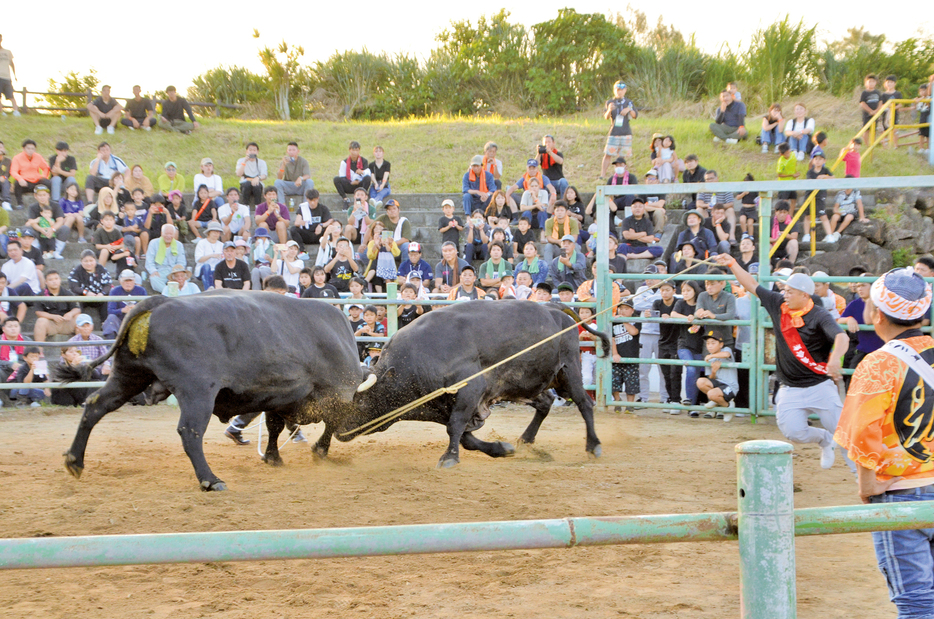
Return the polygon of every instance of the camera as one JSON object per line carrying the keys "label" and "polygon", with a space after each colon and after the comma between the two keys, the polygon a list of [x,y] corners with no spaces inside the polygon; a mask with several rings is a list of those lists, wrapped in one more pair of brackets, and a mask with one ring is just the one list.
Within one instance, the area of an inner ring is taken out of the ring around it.
{"label": "camera", "polygon": [[543,145],[539,145],[538,148],[538,153],[541,154],[545,154],[547,151],[546,147]]}
{"label": "camera", "polygon": [[564,249],[562,249],[561,252],[561,257],[567,257],[567,251]]}
{"label": "camera", "polygon": [[248,156],[248,158],[253,159],[257,159],[258,155],[255,153],[250,153]]}

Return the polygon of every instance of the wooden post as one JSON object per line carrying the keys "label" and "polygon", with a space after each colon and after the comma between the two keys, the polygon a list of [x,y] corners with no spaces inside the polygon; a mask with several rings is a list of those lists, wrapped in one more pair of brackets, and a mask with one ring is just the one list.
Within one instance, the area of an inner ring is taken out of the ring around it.
{"label": "wooden post", "polygon": [[214,114],[215,118],[219,117],[219,110],[220,106],[218,101],[216,100],[215,99],[214,106]]}
{"label": "wooden post", "polygon": [[21,113],[26,114],[28,109],[27,106],[27,88],[23,86],[22,91],[22,96]]}

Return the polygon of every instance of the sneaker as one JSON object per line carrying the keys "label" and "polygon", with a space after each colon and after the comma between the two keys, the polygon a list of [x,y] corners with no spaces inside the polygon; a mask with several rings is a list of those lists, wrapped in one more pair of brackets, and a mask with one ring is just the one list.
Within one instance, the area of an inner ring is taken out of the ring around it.
{"label": "sneaker", "polygon": [[303,253],[298,254],[297,258],[300,260],[305,261],[310,259],[309,253],[305,252],[301,252]]}
{"label": "sneaker", "polygon": [[713,401],[709,401],[703,405],[708,409],[712,409],[716,407],[717,407],[717,403]]}
{"label": "sneaker", "polygon": [[763,143],[761,147],[761,151],[763,154],[767,154],[769,150],[769,144],[767,143]]}
{"label": "sneaker", "polygon": [[291,441],[294,443],[303,443],[301,442],[308,443],[307,439],[302,432],[300,428],[295,434]]}
{"label": "sneaker", "polygon": [[56,252],[52,252],[51,257],[51,259],[58,260],[62,260],[64,259],[62,255],[60,253]]}
{"label": "sneaker", "polygon": [[834,443],[833,445],[832,441],[829,445],[821,447],[821,453],[820,464],[823,469],[831,469],[834,463],[835,459]]}
{"label": "sneaker", "polygon": [[689,413],[689,417],[694,418],[698,418],[699,416],[699,412],[697,411],[690,411]]}
{"label": "sneaker", "polygon": [[238,445],[246,445],[250,443],[249,439],[245,439],[242,435],[242,431],[228,427],[225,431],[225,435]]}
{"label": "sneaker", "polygon": [[805,157],[805,153],[803,151],[799,151],[796,153],[796,157],[798,161],[803,161]]}
{"label": "sneaker", "polygon": [[79,243],[85,244],[89,242],[82,236],[79,236],[78,240],[78,244]]}
{"label": "sneaker", "polygon": [[713,138],[713,142],[716,143],[718,143],[722,141],[719,137],[715,136]]}
{"label": "sneaker", "polygon": [[708,419],[714,419],[716,415],[713,411],[707,411],[703,416],[703,418]]}
{"label": "sneaker", "polygon": [[7,211],[11,211],[13,210],[11,205],[8,201],[4,201],[3,203],[2,201],[2,208]]}
{"label": "sneaker", "polygon": [[108,126],[107,129],[107,133],[111,135],[115,134],[115,130],[113,126]]}
{"label": "sneaker", "polygon": [[103,132],[103,128],[99,126],[96,126],[94,132],[95,135],[101,135]]}
{"label": "sneaker", "polygon": [[668,413],[671,415],[680,415],[682,411],[681,409],[669,409]]}
{"label": "sneaker", "polygon": [[151,131],[151,126],[147,125],[144,125],[143,129],[146,131]]}
{"label": "sneaker", "polygon": [[41,407],[41,406],[40,402],[36,401],[32,401],[29,406],[35,408]]}
{"label": "sneaker", "polygon": [[828,243],[835,243],[839,240],[839,236],[838,233],[830,233],[832,234],[826,236],[824,240]]}
{"label": "sneaker", "polygon": [[19,110],[14,110],[12,114],[14,118],[15,117],[20,117],[21,115],[21,114]]}
{"label": "sneaker", "polygon": [[131,126],[130,126],[127,128],[131,131],[135,131],[135,127]]}
{"label": "sneaker", "polygon": [[715,418],[719,420],[725,419],[724,418],[724,414],[720,412],[717,412]]}
{"label": "sneaker", "polygon": [[729,414],[725,414],[723,417],[723,421],[726,422],[730,422],[734,416],[735,415],[731,413]]}
{"label": "sneaker", "polygon": [[738,141],[740,140],[733,138],[729,138],[725,140],[726,144],[735,145],[733,144],[738,144]]}
{"label": "sneaker", "polygon": [[805,234],[801,239],[803,243],[809,243],[810,241],[810,234]]}
{"label": "sneaker", "polygon": [[776,144],[773,152],[776,154],[778,154],[780,151],[779,146],[781,145]]}

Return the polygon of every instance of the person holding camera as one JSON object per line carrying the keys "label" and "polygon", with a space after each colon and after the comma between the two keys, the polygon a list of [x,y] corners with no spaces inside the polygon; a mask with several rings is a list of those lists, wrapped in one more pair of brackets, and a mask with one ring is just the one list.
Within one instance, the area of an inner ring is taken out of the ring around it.
{"label": "person holding camera", "polygon": [[471,263],[475,260],[484,260],[488,259],[488,245],[490,238],[491,228],[486,222],[484,218],[483,211],[477,210],[471,214],[468,222],[464,254],[465,260]]}
{"label": "person holding camera", "polygon": [[561,247],[560,254],[550,263],[550,273],[551,279],[555,286],[562,283],[569,283],[575,291],[586,279],[587,264],[585,255],[577,248],[575,235],[567,234],[561,238]]}
{"label": "person holding camera", "polygon": [[[306,159],[300,156],[297,142],[292,141],[288,143],[285,156],[281,160],[274,186],[277,193],[277,201],[284,204],[286,195],[294,195],[303,196],[308,191],[315,188],[311,176],[310,167]],[[268,192],[263,192],[265,197]]]}
{"label": "person holding camera", "polygon": [[240,191],[245,203],[252,208],[264,200],[263,183],[268,177],[268,170],[266,162],[258,157],[258,146],[254,141],[247,144],[245,157],[238,159],[236,166],[236,173],[240,180]]}
{"label": "person holding camera", "polygon": [[563,153],[557,150],[553,136],[546,134],[543,138],[542,144],[538,146],[538,154],[537,156],[543,175],[549,179],[555,187],[557,196],[563,196],[568,187],[568,182],[563,173],[563,166],[564,160]]}
{"label": "person holding camera", "polygon": [[356,241],[364,236],[368,228],[372,226],[376,218],[377,211],[374,201],[368,200],[366,188],[358,187],[354,190],[352,203],[347,210],[347,223],[343,229],[343,235],[352,241]]}
{"label": "person holding camera", "polygon": [[638,114],[632,101],[626,97],[627,86],[624,82],[620,81],[614,85],[615,98],[607,101],[605,105],[605,112],[604,117],[612,122],[611,128],[607,137],[601,169],[600,179],[606,178],[608,168],[611,160],[621,157],[632,157],[632,132],[629,124],[631,119],[637,118]]}

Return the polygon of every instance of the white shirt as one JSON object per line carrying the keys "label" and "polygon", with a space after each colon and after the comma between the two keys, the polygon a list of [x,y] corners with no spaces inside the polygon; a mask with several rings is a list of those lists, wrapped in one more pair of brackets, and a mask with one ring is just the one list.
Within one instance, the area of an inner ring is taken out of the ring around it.
{"label": "white shirt", "polygon": [[[365,177],[371,175],[370,169],[366,168],[359,170],[355,166],[350,172],[350,181],[360,181]],[[346,178],[347,168],[347,161],[345,158],[341,163],[339,169],[338,177],[342,178]]]}
{"label": "white shirt", "polygon": [[198,262],[202,257],[213,254],[223,254],[223,243],[219,240],[214,243],[209,242],[207,238],[203,238],[196,245],[194,257],[197,271],[196,275],[199,275],[205,265],[214,268],[224,257],[211,258],[201,263]]}
{"label": "white shirt", "polygon": [[[229,225],[232,232],[236,233],[242,229],[245,222],[250,216],[250,212],[249,207],[243,204],[237,203],[237,209],[230,221]],[[227,203],[218,208],[218,218],[222,220],[231,215],[232,209],[229,203]]]}
{"label": "white shirt", "polygon": [[8,285],[13,286],[21,277],[25,277],[25,283],[29,284],[30,288],[35,295],[42,291],[38,280],[36,266],[30,258],[22,257],[19,262],[14,262],[12,259],[7,261],[0,269],[7,277]]}
{"label": "white shirt", "polygon": [[[273,272],[282,276],[288,286],[294,286],[297,290],[299,287],[299,277],[301,268],[304,266],[302,261],[297,259],[289,264],[286,260],[282,260],[276,259]],[[294,273],[290,273],[287,263],[298,270]]]}
{"label": "white shirt", "polygon": [[224,193],[222,178],[218,175],[214,173],[211,177],[207,177],[200,173],[199,173],[194,176],[193,183],[193,188],[196,194],[198,189],[202,185],[206,185],[209,191],[218,191],[222,196]]}
{"label": "white shirt", "polygon": [[785,133],[788,134],[794,131],[802,131],[809,128],[812,136],[815,128],[815,122],[813,118],[809,118],[805,121],[799,122],[793,118],[788,120],[785,127]]}

